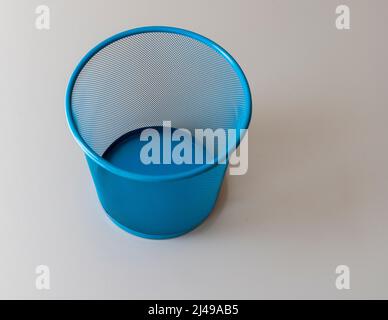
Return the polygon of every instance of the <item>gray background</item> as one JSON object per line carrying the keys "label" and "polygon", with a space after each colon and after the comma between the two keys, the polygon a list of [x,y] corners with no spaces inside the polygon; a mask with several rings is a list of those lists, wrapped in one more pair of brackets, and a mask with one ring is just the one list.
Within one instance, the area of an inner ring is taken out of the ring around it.
{"label": "gray background", "polygon": [[[0,134],[2,146],[0,167],[0,298],[262,298],[388,298],[388,137],[387,47],[388,1],[333,1],[329,0],[261,1],[70,1],[2,0],[0,6],[0,37],[2,41],[0,53]],[[196,31],[218,42],[236,58],[246,73],[251,86],[254,104],[249,140],[249,170],[246,176],[227,176],[216,210],[207,221],[196,230],[180,238],[163,241],[146,240],[127,234],[109,222],[100,206],[82,153],[69,132],[65,119],[63,101],[68,78],[81,57],[97,43],[115,33],[142,25],[171,25]],[[349,4],[351,11],[351,31],[338,31],[335,27],[335,7],[340,4]],[[45,4],[51,8],[51,31],[35,30],[35,6]],[[35,266],[47,264],[51,271],[51,291],[35,290]],[[335,267],[340,264],[349,265],[351,272],[351,289],[339,291],[335,286]]]}

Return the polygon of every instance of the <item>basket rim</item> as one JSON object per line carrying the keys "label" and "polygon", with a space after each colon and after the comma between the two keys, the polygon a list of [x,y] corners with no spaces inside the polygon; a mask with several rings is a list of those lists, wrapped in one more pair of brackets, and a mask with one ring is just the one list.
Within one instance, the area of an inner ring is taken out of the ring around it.
{"label": "basket rim", "polygon": [[81,136],[78,130],[74,120],[71,108],[71,98],[73,89],[78,76],[81,71],[91,58],[102,49],[112,43],[123,38],[134,35],[144,33],[152,33],[156,32],[171,33],[187,36],[203,43],[211,48],[221,55],[232,67],[238,76],[243,88],[245,98],[248,109],[242,120],[242,129],[247,129],[251,120],[252,108],[252,100],[249,85],[245,75],[238,63],[225,49],[213,41],[197,33],[184,29],[167,26],[145,26],[124,31],[114,35],[99,43],[93,48],[83,57],[74,70],[67,85],[65,100],[65,110],[67,122],[71,132],[80,147],[87,156],[100,166],[116,175],[134,180],[145,181],[160,181],[177,180],[192,177],[202,173],[218,165],[220,160],[224,158],[238,147],[241,141],[240,135],[237,135],[236,143],[233,147],[228,149],[223,157],[217,157],[213,163],[207,163],[188,171],[167,175],[149,175],[136,173],[119,168],[103,158],[92,149]]}

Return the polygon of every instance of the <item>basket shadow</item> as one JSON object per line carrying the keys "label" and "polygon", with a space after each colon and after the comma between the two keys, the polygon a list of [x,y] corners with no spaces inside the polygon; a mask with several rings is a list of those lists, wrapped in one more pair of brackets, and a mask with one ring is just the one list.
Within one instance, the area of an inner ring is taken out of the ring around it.
{"label": "basket shadow", "polygon": [[[354,139],[354,133],[361,127],[357,113],[352,114],[345,108],[340,108],[325,101],[318,102],[312,101],[311,105],[307,103],[290,107],[281,112],[275,107],[262,111],[261,116],[256,118],[249,130],[249,169],[246,175],[231,178],[226,174],[217,202],[212,212],[200,226],[188,234],[189,237],[210,233],[218,235],[231,231],[237,236],[244,236],[256,234],[270,234],[278,239],[287,237],[292,238],[315,239],[319,234],[325,236],[325,230],[349,228],[349,221],[355,212],[367,203],[368,199],[376,196],[359,181],[370,181],[362,171],[366,169],[364,161],[360,154],[360,142]],[[230,220],[219,228],[212,224],[221,222],[220,217]],[[353,232],[360,231],[358,225],[352,225]],[[241,208],[237,215],[231,214],[236,208]],[[221,211],[225,211],[226,215],[222,217]],[[336,221],[335,229],[332,221]],[[337,236],[342,239],[339,231]]]}

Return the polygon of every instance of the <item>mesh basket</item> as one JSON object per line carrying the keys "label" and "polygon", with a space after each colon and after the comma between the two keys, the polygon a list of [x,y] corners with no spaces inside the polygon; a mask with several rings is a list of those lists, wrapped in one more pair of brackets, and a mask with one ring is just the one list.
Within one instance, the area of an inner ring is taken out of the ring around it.
{"label": "mesh basket", "polygon": [[[195,129],[247,129],[251,113],[251,100],[248,84],[242,71],[235,61],[227,52],[210,40],[192,32],[170,27],[146,27],[127,31],[107,39],[92,50],[83,58],[71,77],[66,98],[67,117],[72,133],[86,154],[101,202],[108,214],[116,223],[134,233],[144,236],[164,238],[184,233],[193,228],[208,215],[215,202],[226,167],[218,163],[195,166],[187,170],[165,175],[141,173],[121,168],[103,158],[104,154],[118,139],[141,128],[161,127],[167,119],[176,128],[186,128],[194,134]],[[155,201],[140,204],[139,195],[143,191]],[[240,141],[238,138],[235,144],[229,145],[224,155],[217,154],[218,158],[226,156],[236,148]],[[203,206],[195,206],[196,213],[188,208],[195,197]],[[199,190],[210,192],[212,196],[203,194],[199,197],[189,196]],[[177,200],[178,189],[183,187],[189,191]]]}

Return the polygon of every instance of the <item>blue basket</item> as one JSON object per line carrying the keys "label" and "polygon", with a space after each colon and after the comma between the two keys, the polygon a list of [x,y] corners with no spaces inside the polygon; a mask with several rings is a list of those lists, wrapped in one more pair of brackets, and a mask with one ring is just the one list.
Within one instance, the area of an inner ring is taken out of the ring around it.
{"label": "blue basket", "polygon": [[210,213],[215,204],[228,163],[222,163],[239,144],[240,137],[221,154],[215,154],[214,162],[197,165],[153,165],[147,168],[140,166],[138,149],[141,145],[138,134],[144,127],[158,130],[163,127],[164,121],[171,121],[173,128],[184,128],[193,133],[198,129],[247,129],[251,115],[251,96],[246,78],[235,60],[221,47],[205,37],[186,30],[169,27],[142,27],[117,34],[99,44],[84,57],[71,76],[66,95],[66,113],[71,132],[85,153],[101,204],[111,219],[119,226],[129,232],[142,237],[160,239],[179,236],[198,226]]}

